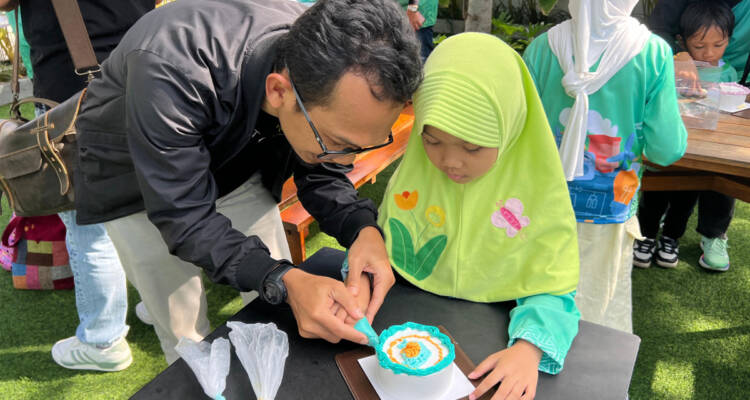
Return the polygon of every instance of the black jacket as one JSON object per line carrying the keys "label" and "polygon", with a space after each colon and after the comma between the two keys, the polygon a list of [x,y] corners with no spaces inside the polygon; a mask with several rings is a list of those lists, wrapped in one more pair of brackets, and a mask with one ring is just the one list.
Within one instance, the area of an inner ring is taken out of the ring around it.
{"label": "black jacket", "polygon": [[[659,0],[655,6],[647,24],[650,30],[661,37],[669,43],[675,54],[682,51],[685,51],[676,39],[676,36],[679,32],[680,20],[683,12],[689,3],[697,1],[706,1],[704,0]],[[731,8],[739,4],[741,0],[707,0],[710,1],[721,1],[727,4]]]}
{"label": "black jacket", "polygon": [[[91,83],[78,120],[79,165],[74,182],[78,222],[82,224],[102,222],[146,210],[149,218],[160,231],[171,253],[203,268],[211,279],[243,291],[258,289],[264,276],[276,262],[257,236],[248,237],[231,227],[229,219],[215,211],[215,200],[235,187],[220,187],[213,174],[228,164],[245,178],[234,182],[242,182],[260,169],[265,184],[278,199],[283,182],[294,172],[300,202],[319,222],[322,230],[337,238],[342,245],[349,246],[363,226],[376,226],[376,210],[371,201],[360,199],[345,175],[349,167],[330,165],[306,166],[297,160],[284,136],[255,130],[265,92],[265,77],[271,71],[276,41],[305,8],[293,1],[231,0],[180,0],[146,14],[128,32],[103,65],[102,77]],[[261,163],[247,155],[248,146],[264,159]],[[248,159],[246,164],[235,158],[240,152]]]}

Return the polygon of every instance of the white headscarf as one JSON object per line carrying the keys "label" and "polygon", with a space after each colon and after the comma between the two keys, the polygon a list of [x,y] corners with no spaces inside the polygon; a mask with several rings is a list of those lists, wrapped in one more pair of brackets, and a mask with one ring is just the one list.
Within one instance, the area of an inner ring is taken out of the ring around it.
{"label": "white headscarf", "polygon": [[[547,35],[551,49],[558,59],[564,74],[562,84],[567,94],[576,99],[568,120],[559,151],[566,179],[570,181],[583,174],[583,164],[588,115],[588,95],[595,93],[635,56],[641,52],[651,34],[649,30],[630,15],[639,0],[570,0],[569,8],[572,18],[552,28]],[[595,72],[588,72],[601,55],[602,58]]]}

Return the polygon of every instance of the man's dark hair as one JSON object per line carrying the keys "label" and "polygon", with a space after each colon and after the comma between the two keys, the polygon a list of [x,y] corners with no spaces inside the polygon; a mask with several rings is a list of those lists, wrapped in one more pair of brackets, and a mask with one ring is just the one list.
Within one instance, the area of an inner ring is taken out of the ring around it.
{"label": "man's dark hair", "polygon": [[731,37],[735,24],[735,18],[730,7],[723,2],[712,0],[703,0],[690,3],[684,10],[681,16],[680,23],[680,34],[685,42],[696,33],[704,36],[711,27],[715,27],[719,29],[726,38]]}
{"label": "man's dark hair", "polygon": [[280,41],[274,70],[278,72],[287,67],[295,85],[306,105],[326,105],[336,84],[346,72],[353,72],[366,78],[372,89],[374,97],[381,101],[391,101],[403,103],[410,99],[422,80],[422,67],[419,52],[419,45],[414,32],[403,12],[394,0],[320,0],[297,19],[289,31]]}

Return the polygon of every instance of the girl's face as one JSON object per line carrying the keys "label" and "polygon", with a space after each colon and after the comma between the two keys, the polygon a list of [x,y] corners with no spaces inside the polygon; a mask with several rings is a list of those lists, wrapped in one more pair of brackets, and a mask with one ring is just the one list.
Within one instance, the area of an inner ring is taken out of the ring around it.
{"label": "girl's face", "polygon": [[432,163],[452,180],[457,183],[464,184],[479,178],[491,169],[497,159],[498,153],[498,148],[483,147],[470,143],[429,125],[425,125],[421,136],[426,153]]}
{"label": "girl's face", "polygon": [[708,28],[697,32],[691,36],[686,40],[685,45],[689,53],[694,60],[699,61],[707,62],[712,65],[716,66],[723,55],[728,44],[729,38],[723,34],[721,30],[716,26],[712,26]]}

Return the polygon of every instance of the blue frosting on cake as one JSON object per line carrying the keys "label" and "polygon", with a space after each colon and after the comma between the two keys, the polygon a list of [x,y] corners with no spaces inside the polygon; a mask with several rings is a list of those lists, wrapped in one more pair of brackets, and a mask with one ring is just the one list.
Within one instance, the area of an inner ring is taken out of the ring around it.
{"label": "blue frosting on cake", "polygon": [[[401,352],[403,359],[403,364],[413,369],[418,369],[428,360],[432,353],[427,347],[421,346],[416,342],[410,342],[405,340],[400,343],[397,347]],[[413,356],[408,355],[404,350],[410,343],[414,343],[419,349],[417,354]]]}
{"label": "blue frosting on cake", "polygon": [[[431,353],[428,349],[421,347],[419,353],[413,357],[403,357],[404,364],[400,364],[392,361],[381,345],[376,348],[376,353],[381,367],[388,369],[397,374],[404,374],[418,376],[425,376],[440,371],[451,364],[455,358],[455,348],[450,338],[446,335],[440,332],[437,327],[410,322],[406,322],[405,324],[392,326],[381,332],[379,342],[383,346],[389,338],[404,330],[409,329],[423,331],[427,333],[445,347],[448,352],[442,360],[433,366],[425,368],[420,368],[429,358]],[[406,341],[397,345],[400,351],[407,345]]]}

